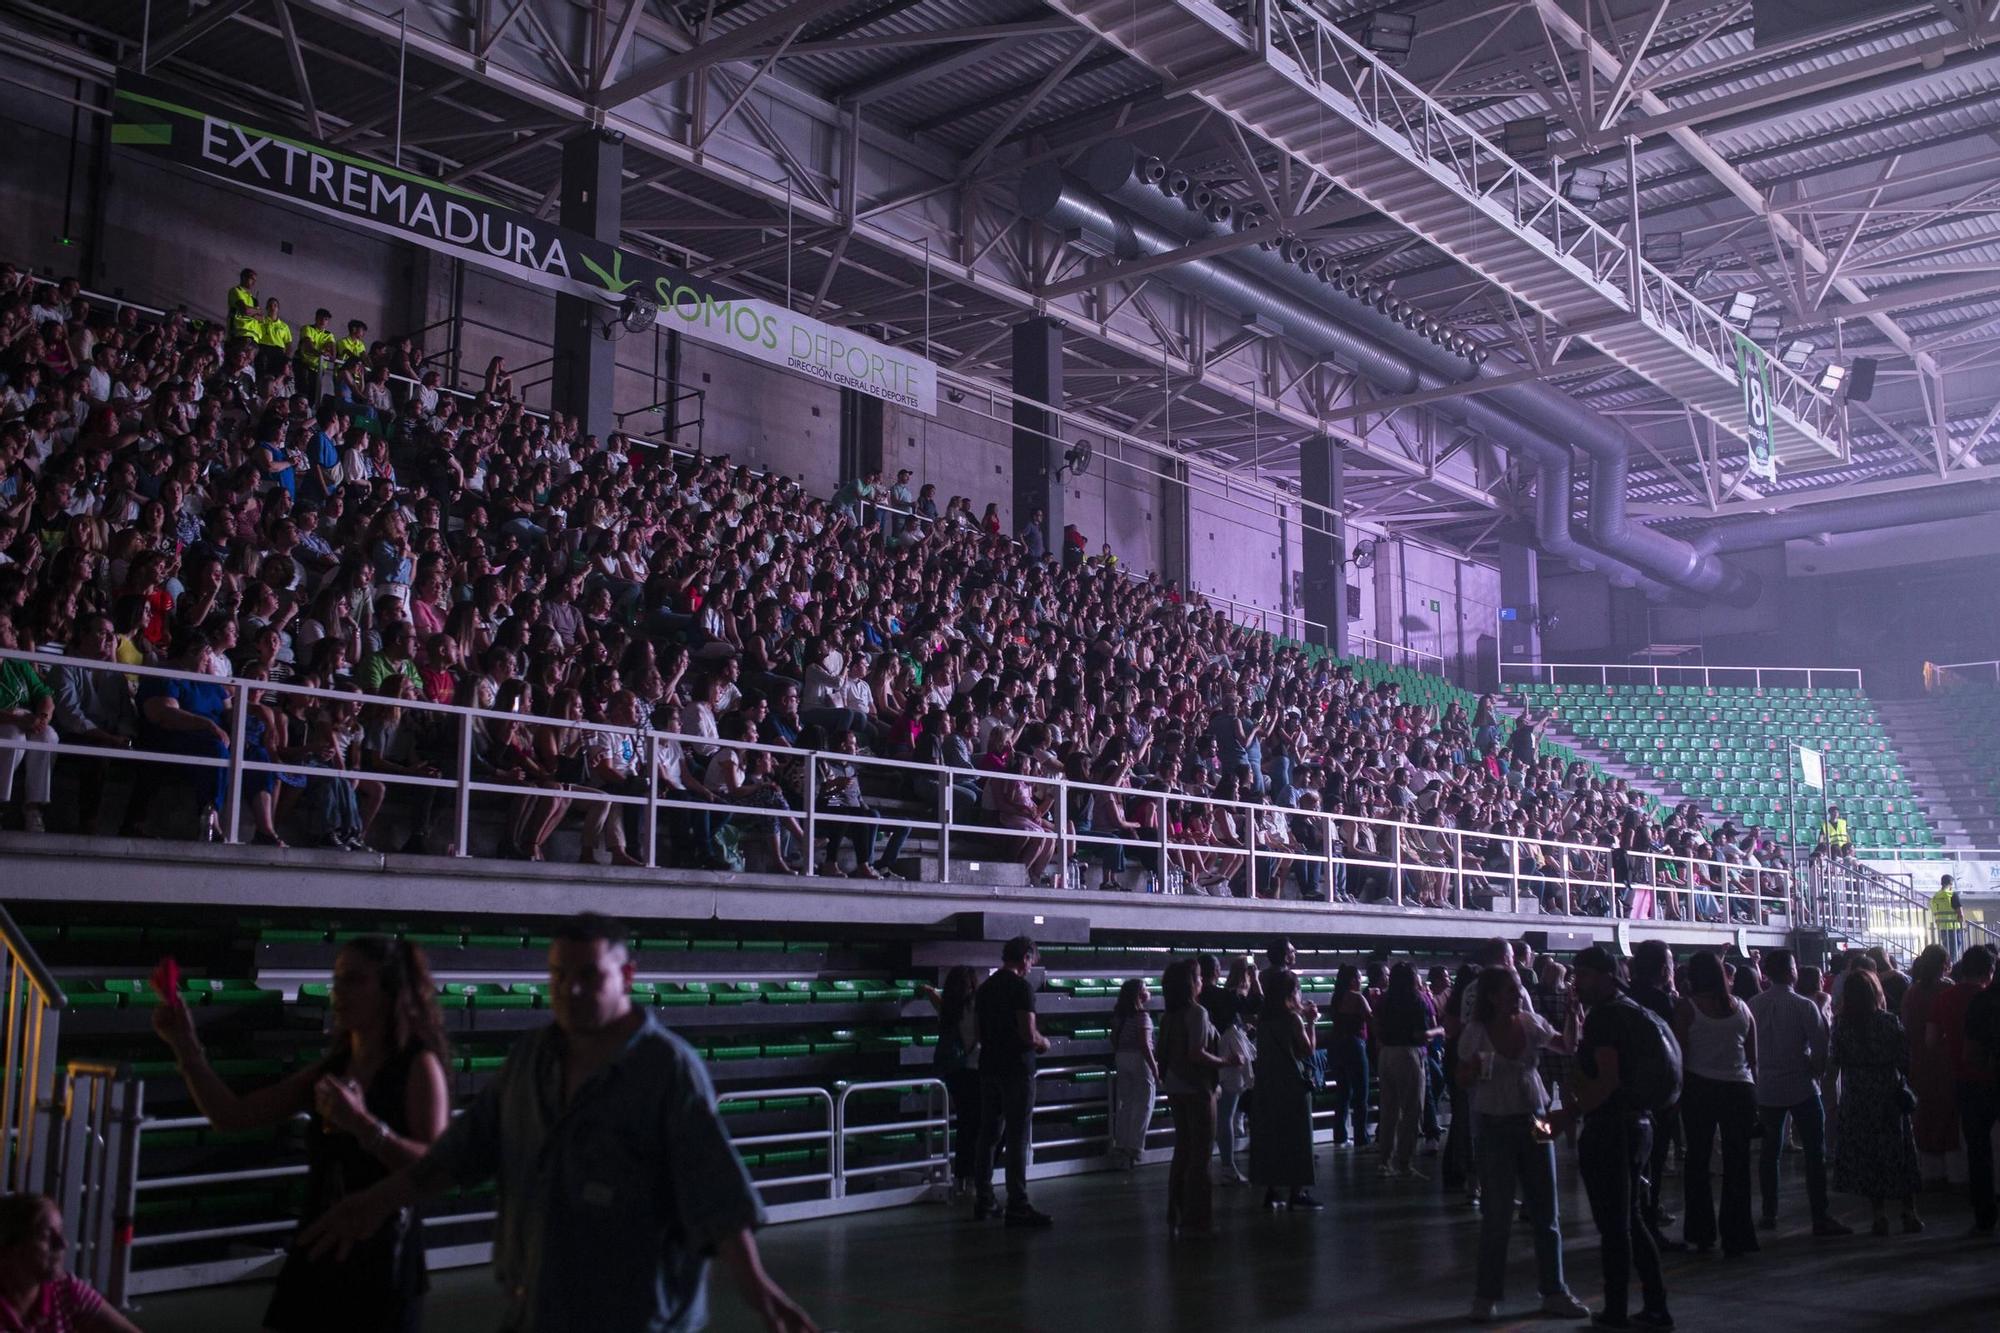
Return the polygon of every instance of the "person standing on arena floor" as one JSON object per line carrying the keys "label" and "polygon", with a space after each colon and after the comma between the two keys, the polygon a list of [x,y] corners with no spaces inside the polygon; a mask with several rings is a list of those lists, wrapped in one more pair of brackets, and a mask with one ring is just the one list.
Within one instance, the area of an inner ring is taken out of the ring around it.
{"label": "person standing on arena floor", "polygon": [[1428,1178],[1412,1166],[1426,1085],[1425,1055],[1431,1038],[1442,1033],[1412,964],[1401,960],[1390,970],[1387,987],[1372,1024],[1377,1035],[1381,1105],[1378,1125],[1382,1175],[1422,1180]]}
{"label": "person standing on arena floor", "polygon": [[[1996,1123],[2000,1123],[2000,986],[1989,980],[1967,1004],[1963,1027],[1964,1042],[1961,1066],[1967,1078],[1960,1086],[1959,1105],[1962,1127],[1969,1141],[1977,1140],[1989,1145]],[[1967,1161],[1975,1232],[1989,1235],[2000,1220],[2000,1201],[1996,1200],[1992,1156],[1989,1148],[1982,1162]],[[1991,957],[1990,945],[1979,950]]]}
{"label": "person standing on arena floor", "polygon": [[1941,875],[1939,889],[1931,896],[1930,905],[1933,926],[1948,957],[1955,960],[1963,946],[1963,919],[1960,899],[1952,874]]}
{"label": "person standing on arena floor", "polygon": [[1996,1219],[1992,1141],[1991,1134],[2000,1105],[1996,1098],[1995,1073],[1985,1039],[1974,1041],[1970,1010],[1991,987],[1995,970],[1994,954],[1984,945],[1967,948],[1958,964],[1958,983],[1939,993],[1924,1034],[1916,1039],[1942,1062],[1952,1078],[1952,1100],[1965,1141],[1969,1195],[1976,1229],[1992,1231]]}
{"label": "person standing on arena floor", "polygon": [[[1553,1144],[1537,1124],[1549,1109],[1547,1091],[1538,1074],[1539,1057],[1550,1048],[1567,1049],[1567,1037],[1521,1003],[1519,980],[1510,969],[1497,968],[1483,978],[1476,1010],[1457,1043],[1460,1065],[1453,1074],[1471,1094],[1470,1111],[1481,1119],[1476,1142],[1482,1193],[1489,1199],[1511,1201],[1519,1191],[1533,1233],[1543,1314],[1581,1319],[1591,1312],[1569,1292],[1564,1278]],[[1482,1213],[1473,1317],[1478,1322],[1495,1318],[1503,1296],[1507,1242],[1513,1219],[1513,1209],[1494,1205]]]}
{"label": "person standing on arena floor", "polygon": [[972,1164],[979,1128],[979,1090],[977,1068],[977,1032],[973,1012],[973,998],[979,981],[973,968],[958,964],[946,974],[942,991],[927,985],[920,990],[937,1012],[939,1020],[938,1042],[933,1052],[933,1072],[946,1086],[952,1113],[952,1193],[955,1200],[969,1195],[972,1187]]}
{"label": "person standing on arena floor", "polygon": [[1236,958],[1225,982],[1221,977],[1219,959],[1204,953],[1199,959],[1203,981],[1200,1001],[1221,1036],[1225,1052],[1239,1056],[1239,1061],[1219,1074],[1215,1137],[1221,1184],[1237,1185],[1247,1182],[1239,1163],[1236,1123],[1243,1103],[1254,1083],[1254,1054],[1247,1025],[1256,1018],[1261,1002],[1257,971],[1248,955]]}
{"label": "person standing on arena floor", "polygon": [[1335,1122],[1335,1143],[1343,1145],[1349,1142],[1349,1126],[1356,1151],[1368,1148],[1369,1072],[1367,1053],[1367,1033],[1371,1010],[1360,986],[1359,968],[1347,963],[1338,970],[1329,1009],[1333,1024],[1329,1055],[1329,1077],[1337,1082],[1339,1094]]}
{"label": "person standing on arena floor", "polygon": [[1318,1211],[1324,1206],[1309,1192],[1315,1175],[1312,1111],[1316,1027],[1320,1010],[1301,995],[1297,974],[1289,968],[1274,967],[1265,974],[1256,1041],[1255,1089],[1250,1108],[1249,1180],[1265,1189],[1262,1206],[1269,1212],[1285,1206],[1295,1211]]}
{"label": "person standing on arena floor", "polygon": [[1826,1067],[1829,1038],[1827,1020],[1817,1004],[1797,991],[1796,956],[1786,948],[1766,952],[1762,966],[1771,986],[1748,1003],[1757,1033],[1756,1097],[1762,1134],[1759,1167],[1763,1230],[1773,1230],[1777,1224],[1778,1168],[1789,1125],[1795,1130],[1805,1153],[1806,1182],[1814,1236],[1835,1237],[1853,1233],[1829,1214],[1825,1154],[1825,1114],[1816,1080]]}
{"label": "person standing on arena floor", "polygon": [[1167,967],[1163,980],[1166,1008],[1160,1027],[1156,1054],[1173,1119],[1174,1151],[1170,1168],[1167,1211],[1170,1234],[1198,1240],[1213,1236],[1212,1193],[1208,1164],[1213,1144],[1217,1074],[1240,1057],[1222,1054],[1220,1035],[1199,1003],[1203,979],[1195,960],[1184,958]]}
{"label": "person standing on arena floor", "polygon": [[1160,1069],[1153,1051],[1153,1023],[1146,1009],[1151,997],[1144,979],[1133,977],[1124,982],[1111,1019],[1114,1066],[1111,1156],[1114,1163],[1128,1170],[1135,1168],[1144,1152],[1160,1079]]}
{"label": "person standing on arena floor", "polygon": [[[1685,1249],[1685,1241],[1667,1239],[1664,1233],[1678,1218],[1661,1204],[1661,1194],[1670,1150],[1674,1141],[1682,1136],[1680,1108],[1675,1106],[1653,1116],[1653,1132],[1644,1181],[1646,1219],[1657,1248],[1664,1252]],[[1671,1030],[1676,1008],[1673,955],[1663,940],[1649,939],[1636,944],[1630,964],[1630,999],[1658,1016]]]}
{"label": "person standing on arena floor", "polygon": [[[1572,1120],[1580,1121],[1578,1148],[1579,1166],[1600,1238],[1606,1303],[1592,1321],[1599,1327],[1663,1330],[1674,1328],[1658,1251],[1643,1215],[1643,1174],[1649,1153],[1652,1128],[1649,1108],[1635,1096],[1636,1078],[1662,1073],[1641,1063],[1658,1057],[1655,1042],[1672,1043],[1670,1032],[1651,1037],[1637,1031],[1637,1024],[1654,1022],[1633,1002],[1618,979],[1616,959],[1600,945],[1583,950],[1574,961],[1578,997],[1586,1012],[1578,1053],[1573,1103],[1551,1117],[1555,1129]],[[1628,1316],[1629,1284],[1636,1267],[1644,1293],[1641,1311]]]}
{"label": "person standing on arena floor", "polygon": [[[1710,1252],[1719,1237],[1724,1255],[1735,1256],[1759,1250],[1751,1215],[1750,1133],[1756,1122],[1755,1073],[1758,1055],[1756,1027],[1745,1002],[1730,993],[1722,962],[1713,952],[1700,951],[1688,960],[1689,992],[1676,1006],[1674,1032],[1684,1052],[1685,1076],[1681,1113],[1688,1146],[1684,1178],[1684,1238],[1698,1253]],[[1719,1134],[1723,1182],[1719,1211],[1713,1196],[1709,1157]]]}
{"label": "person standing on arena floor", "polygon": [[[271,1086],[238,1095],[218,1077],[208,1063],[188,1005],[163,1003],[153,1008],[152,1027],[170,1047],[193,1101],[217,1132],[227,1133],[278,1126],[305,1112],[313,1116],[306,1134],[308,1169],[304,1217],[309,1225],[341,1203],[421,1158],[446,1127],[450,1111],[446,1040],[426,959],[418,947],[376,935],[346,941],[335,958],[331,998],[335,1043],[325,1056]],[[421,1327],[425,1277],[423,1228],[416,1210],[406,1202],[376,1216],[372,1227],[354,1232],[352,1252],[336,1260],[310,1255],[302,1245],[289,1252],[261,1326],[276,1333],[299,1333],[366,1328],[411,1333]]]}
{"label": "person standing on arena floor", "polygon": [[1008,1196],[1003,1218],[1008,1226],[1038,1228],[1051,1226],[1053,1219],[1030,1205],[1026,1179],[1036,1057],[1049,1049],[1050,1041],[1038,1029],[1033,988],[1026,979],[1038,956],[1033,939],[1018,935],[1004,944],[1001,965],[978,989],[974,1001],[980,1053],[980,1127],[973,1163],[974,1221],[982,1221],[1001,1212],[991,1187],[994,1155],[1004,1136],[1007,1149],[1006,1175]]}
{"label": "person standing on arena floor", "polygon": [[500,1206],[493,1265],[508,1307],[501,1326],[510,1333],[550,1333],[573,1329],[647,1329],[662,1333],[692,1333],[706,1324],[708,1260],[719,1256],[743,1300],[771,1333],[817,1333],[812,1321],[763,1270],[753,1232],[765,1219],[756,1190],[720,1121],[710,1080],[695,1051],[632,1001],[628,928],[606,917],[583,913],[558,928],[549,949],[551,1025],[517,1039],[500,1074],[418,1162],[338,1204],[301,1235],[309,1254],[344,1256],[392,1213],[449,1189],[498,1177]]}
{"label": "person standing on arena floor", "polygon": [[1913,1201],[1921,1182],[1910,1113],[1911,1096],[1906,1081],[1908,1051],[1900,1020],[1886,1011],[1880,985],[1872,971],[1858,966],[1845,974],[1840,985],[1838,1013],[1832,1028],[1829,1068],[1840,1079],[1832,1187],[1870,1200],[1872,1236],[1881,1237],[1890,1233],[1885,1201],[1893,1198],[1901,1201],[1903,1231],[1918,1233],[1924,1228]]}
{"label": "person standing on arena floor", "polygon": [[1960,1122],[1953,1067],[1941,1045],[1933,1045],[1928,1039],[1933,1027],[1932,1017],[1943,998],[1958,987],[1949,973],[1950,960],[1942,945],[1928,945],[1913,962],[1910,981],[1900,1003],[1892,1007],[1902,1020],[1909,1051],[1909,1082],[1918,1102],[1912,1120],[1921,1165],[1929,1165],[1936,1173],[1929,1184],[1946,1185],[1948,1158],[1960,1148]]}

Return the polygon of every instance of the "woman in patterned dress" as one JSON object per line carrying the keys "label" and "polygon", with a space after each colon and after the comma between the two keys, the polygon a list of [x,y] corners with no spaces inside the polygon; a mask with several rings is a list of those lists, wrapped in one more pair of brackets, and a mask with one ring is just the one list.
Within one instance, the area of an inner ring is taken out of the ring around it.
{"label": "woman in patterned dress", "polygon": [[1835,1190],[1868,1198],[1871,1207],[1873,1236],[1885,1236],[1890,1232],[1885,1201],[1894,1197],[1902,1203],[1902,1229],[1909,1234],[1924,1229],[1913,1202],[1921,1182],[1906,1077],[1910,1061],[1901,1020],[1886,1010],[1882,988],[1871,970],[1850,970],[1842,982],[1839,1013],[1832,1032],[1829,1068],[1838,1074],[1840,1087],[1832,1183]]}

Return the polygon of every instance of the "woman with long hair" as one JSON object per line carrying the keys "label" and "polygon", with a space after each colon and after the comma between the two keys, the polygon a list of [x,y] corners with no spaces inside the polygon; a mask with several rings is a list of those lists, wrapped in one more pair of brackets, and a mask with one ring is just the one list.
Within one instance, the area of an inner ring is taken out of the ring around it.
{"label": "woman with long hair", "polygon": [[[347,940],[336,956],[331,993],[334,1042],[325,1055],[275,1084],[239,1095],[210,1068],[188,1006],[163,1002],[153,1013],[153,1028],[171,1048],[195,1105],[216,1130],[232,1132],[279,1125],[301,1113],[309,1114],[307,1192],[300,1225],[308,1225],[336,1203],[417,1161],[444,1131],[449,1116],[445,1035],[427,962],[418,946],[378,935]],[[296,1249],[288,1255],[262,1323],[273,1333],[339,1333],[362,1328],[409,1333],[419,1330],[426,1282],[421,1221],[405,1209],[341,1260],[315,1260]]]}
{"label": "woman with long hair", "polygon": [[1234,1064],[1235,1058],[1221,1055],[1219,1035],[1198,1001],[1202,986],[1201,974],[1193,959],[1180,959],[1168,967],[1162,980],[1167,1009],[1159,1029],[1157,1056],[1173,1119],[1174,1145],[1168,1187],[1168,1222],[1171,1233],[1194,1240],[1212,1236],[1212,1191],[1207,1167],[1213,1143],[1217,1072]]}
{"label": "woman with long hair", "polygon": [[1268,1212],[1283,1206],[1296,1210],[1317,1210],[1323,1207],[1309,1192],[1314,1180],[1311,1065],[1316,1041],[1317,1007],[1301,995],[1297,974],[1288,967],[1274,967],[1264,976],[1262,1009],[1257,1024],[1255,1090],[1250,1106],[1249,1180],[1265,1189],[1263,1205]]}
{"label": "woman with long hair", "polygon": [[1501,965],[1480,973],[1471,1016],[1457,1039],[1456,1084],[1469,1093],[1469,1111],[1478,1118],[1474,1142],[1481,1192],[1490,1203],[1482,1214],[1473,1315],[1478,1321],[1494,1318],[1504,1293],[1508,1236],[1516,1215],[1512,1203],[1518,1189],[1532,1227],[1543,1313],[1566,1318],[1585,1318],[1589,1312],[1568,1290],[1564,1280],[1553,1146],[1541,1117],[1549,1110],[1548,1092],[1538,1073],[1541,1052],[1566,1047],[1566,1039],[1526,1004],[1515,971]]}
{"label": "woman with long hair", "polygon": [[1350,1124],[1356,1150],[1368,1147],[1369,1069],[1367,1038],[1371,1007],[1361,987],[1358,968],[1350,963],[1339,968],[1329,1008],[1334,1026],[1329,1042],[1328,1075],[1338,1083],[1340,1099],[1336,1107],[1334,1124],[1336,1144],[1348,1143]]}
{"label": "woman with long hair", "polygon": [[1405,960],[1392,966],[1387,987],[1374,1018],[1380,1068],[1381,1100],[1379,1126],[1382,1136],[1380,1175],[1420,1179],[1425,1177],[1412,1166],[1426,1087],[1425,1055],[1432,1035],[1442,1035],[1427,993],[1420,987],[1414,966]]}
{"label": "woman with long hair", "polygon": [[921,991],[939,1016],[939,1036],[933,1055],[933,1072],[945,1083],[953,1115],[951,1176],[953,1197],[960,1200],[972,1193],[974,1151],[977,1142],[979,1114],[978,1041],[973,999],[980,979],[972,967],[958,964],[946,973],[942,990],[926,985]]}
{"label": "woman with long hair", "polygon": [[[1754,1020],[1744,1002],[1730,993],[1723,963],[1713,952],[1701,951],[1687,961],[1688,991],[1676,1002],[1674,1026],[1684,1055],[1685,1079],[1681,1108],[1686,1140],[1684,1222],[1686,1242],[1698,1252],[1711,1251],[1719,1237],[1725,1255],[1738,1255],[1759,1250],[1752,1219],[1750,1136],[1757,1115],[1755,1097],[1756,1036]],[[1713,1195],[1708,1159],[1719,1131],[1723,1179],[1719,1215]]]}
{"label": "woman with long hair", "polygon": [[69,1244],[63,1233],[63,1218],[54,1200],[37,1193],[21,1193],[0,1197],[0,1303],[7,1311],[7,1328],[27,1333],[138,1333],[137,1328],[86,1283],[63,1271],[62,1257]]}
{"label": "woman with long hair", "polygon": [[1902,1000],[1900,1015],[1909,1048],[1909,1081],[1918,1101],[1912,1125],[1921,1162],[1935,1158],[1940,1175],[1947,1155],[1957,1150],[1961,1142],[1955,1071],[1944,1045],[1926,1040],[1938,999],[1954,988],[1954,979],[1948,975],[1950,959],[1941,945],[1931,945],[1924,949],[1911,966],[1910,983]]}
{"label": "woman with long hair", "polygon": [[1906,1079],[1910,1059],[1900,1019],[1887,1011],[1881,985],[1870,968],[1855,967],[1840,982],[1838,1011],[1832,1029],[1827,1074],[1838,1079],[1839,1093],[1831,1184],[1835,1190],[1868,1198],[1871,1209],[1871,1234],[1879,1238],[1890,1233],[1885,1201],[1894,1197],[1902,1203],[1902,1229],[1909,1234],[1924,1229],[1913,1202],[1921,1181],[1911,1117],[1911,1095]]}
{"label": "woman with long hair", "polygon": [[1114,1088],[1111,1156],[1116,1164],[1127,1170],[1135,1168],[1144,1152],[1160,1079],[1160,1067],[1153,1051],[1153,1023],[1146,1009],[1151,997],[1143,978],[1129,978],[1121,988],[1112,1019],[1112,1044],[1114,1055]]}

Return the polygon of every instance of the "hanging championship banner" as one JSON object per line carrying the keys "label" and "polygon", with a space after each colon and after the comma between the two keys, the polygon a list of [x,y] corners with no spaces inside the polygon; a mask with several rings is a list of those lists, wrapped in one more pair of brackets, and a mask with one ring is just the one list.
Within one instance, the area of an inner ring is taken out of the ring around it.
{"label": "hanging championship banner", "polygon": [[928,414],[936,410],[936,366],[925,358],[727,289],[674,265],[555,225],[461,187],[350,154],[322,143],[251,125],[219,110],[199,107],[181,90],[143,76],[122,73],[115,97],[114,144],[259,194],[330,216],[390,238],[450,254],[549,289],[599,298],[610,307],[634,297],[656,305],[661,323],[701,342]]}
{"label": "hanging championship banner", "polygon": [[1743,390],[1747,435],[1747,462],[1749,475],[1766,480],[1776,480],[1776,469],[1771,418],[1771,381],[1768,355],[1762,347],[1739,333],[1736,337],[1738,377]]}

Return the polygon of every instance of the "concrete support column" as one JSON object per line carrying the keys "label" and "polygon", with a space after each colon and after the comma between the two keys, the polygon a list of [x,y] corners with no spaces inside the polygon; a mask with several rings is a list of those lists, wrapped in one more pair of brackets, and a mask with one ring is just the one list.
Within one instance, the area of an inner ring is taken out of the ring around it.
{"label": "concrete support column", "polygon": [[1179,459],[1158,459],[1160,472],[1158,507],[1161,537],[1161,578],[1184,590],[1188,587],[1191,571],[1190,533],[1191,527],[1190,494],[1187,482],[1187,465]]}
{"label": "concrete support column", "polygon": [[885,438],[884,402],[880,399],[843,386],[840,390],[839,421],[839,478],[843,482],[883,471]]}
{"label": "concrete support column", "polygon": [[[551,400],[557,410],[579,416],[586,432],[602,438],[615,429],[614,402],[615,344],[601,335],[611,310],[601,299],[561,294],[557,296]],[[587,131],[572,136],[563,146],[559,218],[562,226],[615,245],[620,231],[623,136]]]}
{"label": "concrete support column", "polygon": [[1343,508],[1344,472],[1341,446],[1328,436],[1316,436],[1305,441],[1301,456],[1300,486],[1303,502],[1301,521],[1303,617],[1309,622],[1305,627],[1307,641],[1320,644],[1336,655],[1345,655],[1349,649],[1345,567],[1344,519],[1339,518]]}
{"label": "concrete support column", "polygon": [[1062,481],[1056,474],[1067,446],[1060,436],[1057,414],[1046,408],[1060,408],[1064,401],[1062,320],[1039,316],[1020,321],[1012,330],[1012,391],[1022,400],[1014,403],[1012,451],[1012,526],[1018,532],[1036,509],[1046,516],[1042,529],[1048,551],[1059,551],[1064,525]]}
{"label": "concrete support column", "polygon": [[1535,662],[1541,659],[1538,553],[1533,547],[1518,543],[1502,541],[1499,552],[1502,617],[1499,626],[1499,663]]}

